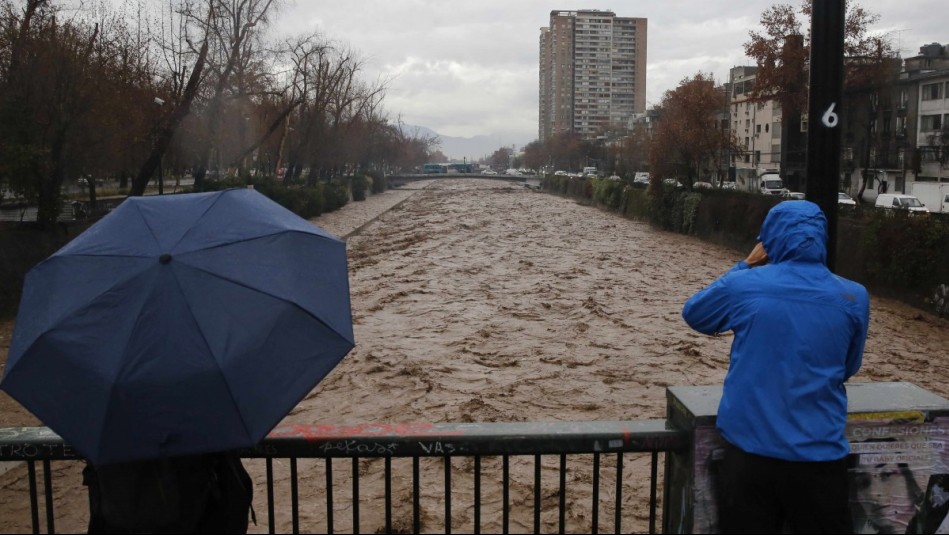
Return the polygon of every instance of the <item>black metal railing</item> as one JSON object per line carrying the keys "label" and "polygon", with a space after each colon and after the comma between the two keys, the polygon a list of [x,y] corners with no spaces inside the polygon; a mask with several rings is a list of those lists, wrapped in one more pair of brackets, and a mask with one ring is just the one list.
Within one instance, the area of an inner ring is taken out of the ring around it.
{"label": "black metal railing", "polygon": [[[436,424],[370,424],[354,426],[314,425],[280,425],[258,447],[241,451],[251,475],[264,478],[267,531],[278,532],[414,532],[434,530],[472,532],[553,531],[587,533],[630,531],[656,533],[658,519],[659,459],[666,452],[688,448],[689,433],[671,428],[664,419],[635,421]],[[9,476],[0,474],[0,491],[7,494],[0,503],[28,499],[33,533],[41,532],[40,516],[45,515],[47,533],[54,533],[54,507],[61,496],[54,499],[51,461],[81,460],[80,456],[48,428],[0,428],[0,461],[26,462],[27,496],[10,489]],[[275,489],[289,485],[289,504],[277,500]],[[42,466],[42,484],[38,479],[37,464]],[[349,468],[338,461],[349,458]],[[85,500],[85,495],[67,498]]]}

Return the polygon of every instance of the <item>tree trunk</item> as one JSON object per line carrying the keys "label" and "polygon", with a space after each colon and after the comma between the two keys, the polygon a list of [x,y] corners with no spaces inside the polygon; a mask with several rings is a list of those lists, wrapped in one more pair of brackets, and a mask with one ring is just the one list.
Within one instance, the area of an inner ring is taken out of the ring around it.
{"label": "tree trunk", "polygon": [[[196,95],[209,47],[208,40],[206,37],[179,105],[172,113],[167,125],[160,130],[151,152],[138,174],[133,181],[129,196],[140,196],[144,194],[147,184],[154,174],[180,123],[190,112],[191,105]],[[195,187],[199,186],[199,180],[196,174],[195,179]]]}

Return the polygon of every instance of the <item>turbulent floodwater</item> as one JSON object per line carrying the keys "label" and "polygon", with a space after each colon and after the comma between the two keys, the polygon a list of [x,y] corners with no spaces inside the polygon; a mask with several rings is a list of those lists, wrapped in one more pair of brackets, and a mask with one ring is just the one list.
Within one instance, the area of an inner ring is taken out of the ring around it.
{"label": "turbulent floodwater", "polygon": [[[412,190],[394,190],[313,220],[327,230],[347,238],[356,347],[284,422],[348,424],[379,423],[613,420],[664,418],[666,386],[721,384],[727,365],[730,336],[707,337],[691,331],[680,318],[681,306],[688,297],[734,264],[745,253],[715,246],[685,236],[657,231],[648,225],[509,182],[472,179],[453,179],[414,184]],[[949,323],[893,301],[874,299],[863,368],[853,381],[909,381],[949,398],[949,388],[942,360],[949,345]],[[318,490],[306,490],[308,482],[317,488],[322,476],[322,463],[301,462],[302,518],[310,530],[323,530],[324,504]],[[28,526],[28,510],[6,490],[0,494],[0,530],[22,530]],[[60,491],[75,498],[62,511],[61,530],[83,530],[84,500],[77,482]],[[645,531],[645,488],[641,485],[626,498],[625,530]],[[530,530],[530,481],[524,466],[513,474],[515,500],[527,503],[528,517],[513,519],[516,530]],[[463,485],[458,491],[455,530],[470,531],[471,512]],[[582,494],[571,502],[569,526],[584,526],[587,497]],[[423,530],[439,532],[442,519],[437,509],[423,511]],[[375,531],[381,515],[364,504],[364,531]],[[363,487],[372,489],[378,469],[374,461],[365,461]],[[499,488],[487,488],[484,499],[486,511],[498,503]],[[286,476],[278,476],[278,502],[289,503]],[[278,507],[278,531],[289,529],[287,506]],[[396,504],[409,502],[404,480],[396,483]],[[255,503],[263,521],[265,490],[258,485]],[[438,496],[441,480],[423,484],[423,493]],[[496,514],[485,512],[486,531],[498,531]],[[396,508],[396,526],[409,527],[406,510]],[[334,515],[343,522],[350,513],[342,501]],[[645,470],[645,460],[634,459],[629,473]],[[250,467],[257,483],[264,481],[261,467]],[[471,469],[458,461],[459,480]],[[74,480],[77,467],[59,469]],[[13,411],[13,423],[24,424],[22,416]],[[251,531],[267,531],[264,522]],[[11,473],[1,481],[10,487]],[[22,476],[12,486],[23,488]],[[545,526],[557,519],[544,517]]]}

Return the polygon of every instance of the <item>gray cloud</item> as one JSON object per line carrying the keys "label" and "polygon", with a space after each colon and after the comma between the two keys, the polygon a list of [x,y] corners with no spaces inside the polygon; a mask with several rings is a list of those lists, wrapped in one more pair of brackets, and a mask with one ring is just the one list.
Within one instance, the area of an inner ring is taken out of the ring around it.
{"label": "gray cloud", "polygon": [[[282,35],[302,33],[318,29],[361,53],[367,60],[366,79],[391,79],[385,105],[392,117],[400,116],[408,124],[424,125],[444,135],[466,137],[481,135],[503,136],[506,143],[523,144],[537,137],[538,49],[539,28],[548,24],[551,10],[610,9],[620,16],[648,18],[647,103],[656,104],[665,92],[699,71],[712,74],[716,79],[726,80],[729,68],[750,63],[742,50],[750,30],[757,28],[760,14],[775,2],[764,0],[741,2],[687,0],[607,2],[595,1],[576,4],[535,0],[355,0],[346,2],[303,0],[285,6],[275,18],[274,28]],[[873,30],[886,33],[907,57],[917,54],[919,47],[934,41],[949,44],[944,3],[938,0],[869,0],[858,3],[882,17]],[[799,0],[784,2],[798,6]]]}

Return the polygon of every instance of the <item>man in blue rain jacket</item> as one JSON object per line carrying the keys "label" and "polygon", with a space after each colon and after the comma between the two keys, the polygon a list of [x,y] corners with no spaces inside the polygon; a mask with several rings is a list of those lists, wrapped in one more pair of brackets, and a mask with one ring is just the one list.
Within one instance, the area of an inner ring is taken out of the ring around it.
{"label": "man in blue rain jacket", "polygon": [[747,258],[687,301],[681,314],[692,328],[706,335],[733,331],[734,337],[717,418],[717,428],[727,444],[720,467],[719,523],[722,533],[780,533],[786,521],[795,533],[853,533],[848,503],[847,458],[850,449],[845,434],[847,399],[844,384],[860,368],[869,322],[869,295],[862,285],[835,275],[826,266],[827,219],[817,205],[806,200],[783,201],[770,210],[759,233],[759,242]]}

